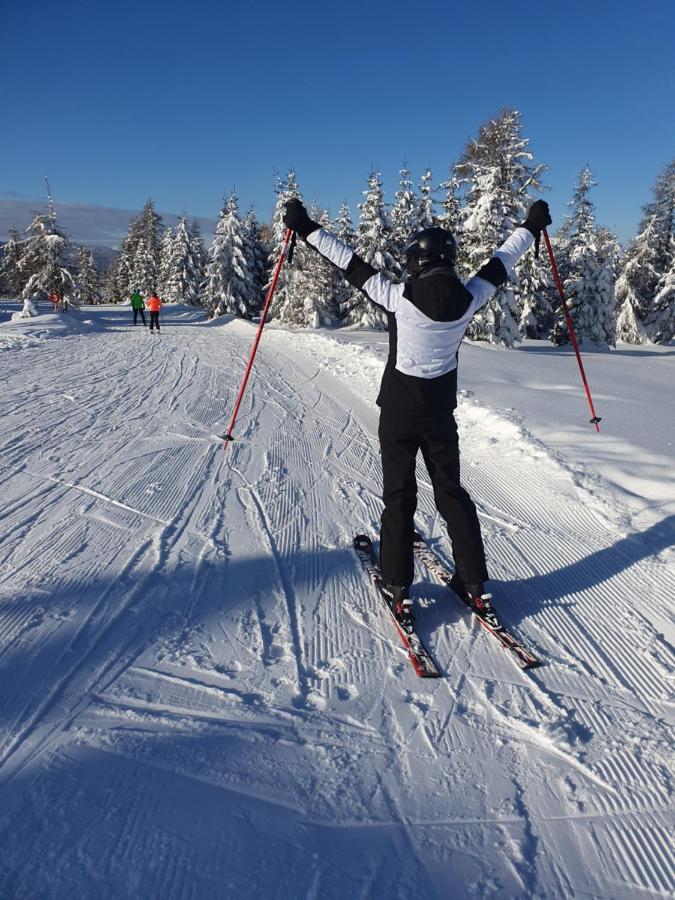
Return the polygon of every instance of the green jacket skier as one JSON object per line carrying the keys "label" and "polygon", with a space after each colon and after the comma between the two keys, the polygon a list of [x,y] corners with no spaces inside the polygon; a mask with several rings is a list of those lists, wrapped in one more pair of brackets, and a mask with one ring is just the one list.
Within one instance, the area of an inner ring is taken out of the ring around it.
{"label": "green jacket skier", "polygon": [[144,326],[146,326],[146,322],[144,314],[145,304],[139,291],[135,291],[131,298],[131,305],[134,315],[134,327],[137,323],[137,319],[139,312]]}

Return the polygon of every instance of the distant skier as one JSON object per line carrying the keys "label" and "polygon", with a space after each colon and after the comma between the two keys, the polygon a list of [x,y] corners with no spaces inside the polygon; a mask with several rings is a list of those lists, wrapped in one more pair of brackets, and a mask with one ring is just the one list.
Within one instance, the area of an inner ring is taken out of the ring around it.
{"label": "distant skier", "polygon": [[519,226],[474,277],[464,285],[455,273],[457,245],[453,234],[439,227],[426,228],[413,236],[406,252],[405,280],[398,284],[376,270],[310,218],[303,204],[295,198],[286,204],[284,223],[344,273],[346,280],[387,313],[389,329],[389,354],[376,404],[381,408],[379,435],[382,461],[384,510],[381,519],[380,559],[383,589],[393,610],[405,616],[411,613],[409,590],[414,574],[414,514],[417,506],[416,457],[420,448],[432,483],[437,508],[445,521],[452,544],[456,575],[452,587],[466,596],[473,607],[488,610],[492,596],[486,592],[484,582],[489,578],[480,526],[474,503],[461,484],[457,426],[452,413],[456,407],[458,349],[471,319],[507,279],[517,261],[551,221],[547,202],[538,199],[530,208],[526,221]]}
{"label": "distant skier", "polygon": [[156,326],[158,335],[160,332],[160,324],[159,319],[162,303],[156,292],[153,292],[148,299],[147,306],[150,311],[150,332],[153,333],[153,325]]}
{"label": "distant skier", "polygon": [[146,319],[144,314],[145,304],[139,291],[135,291],[131,299],[131,306],[135,317],[133,323],[136,327],[138,315],[140,314],[144,327],[147,327]]}

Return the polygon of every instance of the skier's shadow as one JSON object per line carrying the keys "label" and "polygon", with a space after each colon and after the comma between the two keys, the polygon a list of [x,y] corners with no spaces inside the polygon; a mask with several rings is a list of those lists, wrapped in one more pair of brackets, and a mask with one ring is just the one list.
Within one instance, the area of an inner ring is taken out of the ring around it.
{"label": "skier's shadow", "polygon": [[[641,532],[628,535],[611,545],[561,567],[520,579],[507,581],[491,579],[488,586],[494,595],[496,608],[514,625],[519,620],[548,606],[574,604],[573,595],[596,588],[645,559],[675,546],[675,515],[670,515]],[[442,598],[450,593],[449,589],[435,583],[421,585],[417,592],[418,597],[420,591],[443,607]],[[643,590],[651,595],[663,594],[663,586],[655,582],[651,584],[642,581]],[[428,542],[442,557],[446,556],[437,539]],[[464,612],[459,605],[460,617]]]}

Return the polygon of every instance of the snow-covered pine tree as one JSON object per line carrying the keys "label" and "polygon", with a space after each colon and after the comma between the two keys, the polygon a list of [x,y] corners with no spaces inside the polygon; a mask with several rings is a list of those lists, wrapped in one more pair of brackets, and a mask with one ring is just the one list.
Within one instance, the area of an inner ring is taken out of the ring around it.
{"label": "snow-covered pine tree", "polygon": [[204,292],[204,303],[213,315],[233,314],[249,318],[253,315],[257,305],[257,291],[253,276],[248,267],[248,263],[244,250],[246,231],[244,224],[238,214],[238,202],[236,193],[232,192],[229,200],[225,201],[220,213],[206,269],[206,282]]}
{"label": "snow-covered pine tree", "polygon": [[172,303],[186,303],[193,306],[200,306],[200,289],[203,276],[200,253],[187,222],[187,218],[183,215],[174,231],[170,243],[170,253],[167,265],[164,295],[167,302]]}
{"label": "snow-covered pine tree", "polygon": [[[384,200],[381,174],[375,170],[368,176],[367,188],[364,192],[364,201],[359,204],[360,218],[356,234],[355,249],[358,255],[376,269],[395,279],[396,264],[388,250],[391,229]],[[353,309],[346,321],[362,326],[386,330],[387,322],[385,313],[372,303],[366,302]],[[358,300],[358,292],[353,291],[354,300]]]}
{"label": "snow-covered pine tree", "polygon": [[[291,323],[315,328],[331,323],[340,313],[337,305],[335,268],[324,258],[303,242],[296,250],[298,256],[294,258],[293,265],[294,269],[292,287],[293,294],[298,300],[288,311],[281,310],[280,318]],[[309,212],[310,217],[324,228],[330,229],[331,221],[327,211],[319,209],[315,201]]]}
{"label": "snow-covered pine tree", "polygon": [[245,250],[250,271],[257,289],[257,304],[256,313],[261,309],[264,302],[264,290],[268,275],[267,262],[269,251],[261,237],[261,228],[252,206],[246,216],[244,222],[246,231]]}
{"label": "snow-covered pine tree", "polygon": [[2,258],[0,262],[0,295],[5,295],[12,298],[18,297],[23,286],[21,264],[22,246],[18,231],[14,225],[9,228],[9,239],[4,245]]}
{"label": "snow-covered pine tree", "polygon": [[[277,196],[271,225],[272,231],[272,245],[268,260],[268,280],[265,286],[265,294],[269,289],[277,262],[283,246],[286,230],[283,220],[285,205],[290,199],[297,198],[302,200],[295,171],[290,169],[285,180],[276,174],[275,192]],[[293,315],[291,311],[295,301],[292,288],[294,279],[293,270],[297,270],[296,262],[297,254],[290,269],[286,264],[282,266],[269,313],[270,317],[281,317],[281,309],[285,310],[284,316]],[[297,243],[296,252],[300,247],[301,242]]]}
{"label": "snow-covered pine tree", "polygon": [[166,227],[163,233],[160,241],[159,256],[159,263],[156,288],[160,296],[164,302],[172,302],[170,298],[170,283],[172,268],[173,244],[175,233],[171,227]]}
{"label": "snow-covered pine tree", "polygon": [[551,280],[549,267],[542,256],[535,258],[534,253],[527,253],[520,259],[515,271],[519,335],[524,338],[541,339],[547,338],[555,322],[555,309],[557,297]]}
{"label": "snow-covered pine tree", "polygon": [[121,242],[120,255],[116,263],[114,279],[110,281],[110,287],[114,289],[114,295],[109,298],[114,302],[120,302],[129,301],[133,293],[141,288],[133,283],[133,275],[136,255],[141,235],[141,223],[138,217],[131,217],[127,233]]}
{"label": "snow-covered pine tree", "polygon": [[101,297],[100,276],[95,264],[91,250],[81,245],[78,249],[78,273],[79,299],[81,303],[88,304],[95,304],[100,302]]}
{"label": "snow-covered pine tree", "polygon": [[399,187],[394,197],[394,201],[391,211],[391,228],[388,249],[394,261],[396,274],[400,276],[405,266],[405,251],[412,235],[420,229],[421,212],[420,199],[416,194],[406,161],[404,161],[400,173]]}
{"label": "snow-covered pine tree", "polygon": [[667,288],[669,274],[672,270],[675,259],[675,159],[667,165],[657,180],[653,190],[655,199],[645,208],[645,217],[653,218],[653,239],[647,255],[649,264],[645,275],[643,289],[647,299],[644,323],[646,332],[652,340],[659,342],[670,340],[667,336],[670,330],[663,325],[670,319],[672,312],[667,308],[672,298],[672,293]]}
{"label": "snow-covered pine tree", "polygon": [[657,343],[666,343],[675,339],[675,254],[670,268],[661,278],[658,285],[653,308],[654,312],[650,323],[653,340]]}
{"label": "snow-covered pine tree", "polygon": [[[615,302],[611,255],[601,241],[595,221],[594,206],[588,194],[595,184],[590,168],[587,164],[580,174],[571,203],[572,213],[566,224],[566,239],[569,243],[569,248],[566,252],[566,275],[563,282],[563,286],[570,313],[579,342],[587,341],[602,346],[615,346],[614,306]],[[550,336],[553,343],[564,344],[571,339],[561,310]]]}
{"label": "snow-covered pine tree", "polygon": [[71,270],[71,244],[65,233],[58,228],[54,211],[47,214],[36,214],[27,231],[29,238],[22,253],[20,266],[24,281],[21,298],[26,299],[38,295],[48,296],[53,292],[58,293],[67,303],[76,304],[78,292],[76,280]]}
{"label": "snow-covered pine tree", "polygon": [[434,189],[432,185],[432,172],[429,166],[427,166],[422,176],[420,184],[420,204],[419,227],[421,229],[432,227],[436,222],[436,217],[434,211],[434,200],[433,195]]}
{"label": "snow-covered pine tree", "polygon": [[135,286],[132,290],[138,290],[145,299],[158,287],[157,281],[158,269],[155,251],[151,247],[146,245],[145,237],[141,237],[137,246],[133,262],[133,267],[131,273],[131,283]]}
{"label": "snow-covered pine tree", "polygon": [[149,290],[155,290],[157,286],[157,279],[159,267],[159,259],[162,224],[161,217],[154,211],[153,199],[149,198],[144,205],[140,218],[140,237],[143,242],[143,260],[135,259],[135,267],[140,271],[150,284]]}
{"label": "snow-covered pine tree", "polygon": [[[470,140],[454,172],[462,189],[466,191],[466,205],[460,212],[462,246],[459,259],[463,273],[467,276],[475,273],[492,255],[496,249],[525,217],[531,193],[541,187],[540,177],[545,168],[544,164],[532,165],[533,156],[528,149],[529,140],[522,136],[520,112],[513,109],[503,109],[499,115],[481,126],[478,137]],[[476,316],[469,331],[471,337],[510,346],[519,338],[517,299],[513,285],[507,283],[501,287]]]}
{"label": "snow-covered pine tree", "polygon": [[[354,299],[352,288],[338,271],[336,277],[335,301],[339,319],[344,320],[349,318],[352,303],[364,301],[363,294]],[[337,238],[350,247],[354,247],[356,239],[350,209],[348,204],[345,200],[340,207],[333,228]]]}
{"label": "snow-covered pine tree", "polygon": [[458,243],[460,239],[461,224],[460,177],[457,171],[458,164],[455,164],[450,167],[450,176],[448,180],[441,183],[440,188],[445,191],[445,196],[441,203],[443,211],[438,218],[438,225],[443,228],[453,233]]}

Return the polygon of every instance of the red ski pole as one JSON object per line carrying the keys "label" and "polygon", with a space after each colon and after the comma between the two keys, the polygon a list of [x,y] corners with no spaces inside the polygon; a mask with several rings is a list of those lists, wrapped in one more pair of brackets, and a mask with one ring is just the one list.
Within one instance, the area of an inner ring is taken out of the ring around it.
{"label": "red ski pole", "polygon": [[234,440],[233,433],[234,426],[252,368],[257,349],[260,341],[270,305],[279,277],[282,265],[285,258],[290,239],[293,233],[291,229],[287,229],[282,249],[279,256],[261,315],[259,324],[249,358],[247,367],[239,391],[227,433],[224,436],[224,449],[227,450],[228,444]]}
{"label": "red ski pole", "polygon": [[573,324],[565,298],[562,284],[550,241],[545,227],[543,233],[554,277],[561,300],[562,307],[566,322],[577,359],[583,383],[592,415],[590,422],[595,425],[596,431],[600,432],[599,425],[601,418],[597,416],[594,407],[582,360]]}

